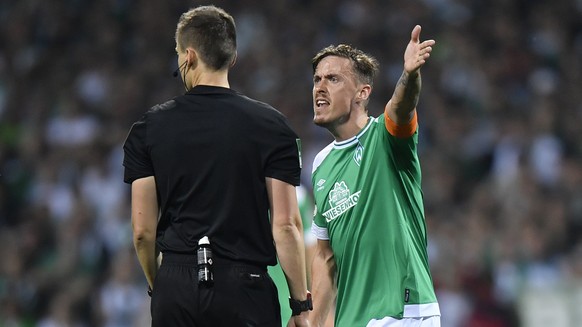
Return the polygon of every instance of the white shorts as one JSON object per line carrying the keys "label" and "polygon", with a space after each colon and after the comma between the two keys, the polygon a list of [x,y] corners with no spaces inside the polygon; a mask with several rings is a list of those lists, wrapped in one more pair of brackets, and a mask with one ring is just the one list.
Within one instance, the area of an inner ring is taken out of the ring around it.
{"label": "white shorts", "polygon": [[372,319],[365,327],[440,327],[441,325],[440,320],[440,316],[431,316],[429,317],[407,318],[397,319],[390,317],[386,317],[380,320]]}

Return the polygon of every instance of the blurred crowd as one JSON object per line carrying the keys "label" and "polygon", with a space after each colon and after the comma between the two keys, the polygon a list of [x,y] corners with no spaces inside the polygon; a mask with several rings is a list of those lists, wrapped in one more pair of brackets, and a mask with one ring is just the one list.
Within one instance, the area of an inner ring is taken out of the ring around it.
{"label": "blurred crowd", "polygon": [[[311,162],[315,154],[332,139],[325,130],[312,125],[312,55],[328,44],[349,43],[377,57],[382,68],[369,104],[370,115],[380,115],[402,71],[402,55],[414,24],[422,25],[421,39],[434,39],[438,42],[428,63],[423,69],[423,88],[419,104],[420,148],[431,267],[441,308],[443,327],[574,326],[582,320],[579,306],[582,296],[582,0],[415,0],[407,1],[271,0],[214,1],[233,15],[238,27],[238,60],[230,75],[231,88],[269,103],[284,113],[303,140],[303,185],[309,189]],[[150,107],[184,92],[182,82],[171,75],[177,66],[174,33],[179,15],[190,7],[206,3],[182,1],[94,0],[5,0],[0,3],[0,261],[0,327],[17,326],[147,326],[150,310],[145,281],[134,253],[131,238],[129,186],[123,183],[122,144],[131,125]]]}

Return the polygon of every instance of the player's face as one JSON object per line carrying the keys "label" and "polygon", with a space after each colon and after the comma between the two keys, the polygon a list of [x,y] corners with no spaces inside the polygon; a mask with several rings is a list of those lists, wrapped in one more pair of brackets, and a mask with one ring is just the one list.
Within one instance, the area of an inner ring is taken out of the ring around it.
{"label": "player's face", "polygon": [[314,123],[320,126],[327,127],[332,127],[340,125],[348,121],[358,93],[358,87],[357,80],[352,68],[352,64],[350,60],[346,58],[334,56],[329,56],[322,59],[317,66],[313,79],[314,83],[313,90]]}

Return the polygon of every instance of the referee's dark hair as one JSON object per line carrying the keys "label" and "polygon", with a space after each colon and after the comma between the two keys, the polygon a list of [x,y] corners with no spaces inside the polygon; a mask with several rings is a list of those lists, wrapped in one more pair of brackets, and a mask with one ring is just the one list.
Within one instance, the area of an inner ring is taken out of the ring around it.
{"label": "referee's dark hair", "polygon": [[199,54],[204,62],[211,68],[217,70],[227,69],[234,64],[236,56],[236,29],[233,17],[222,9],[213,5],[196,7],[182,14],[177,25],[176,33],[175,37],[178,50],[183,51],[188,47],[194,48]]}

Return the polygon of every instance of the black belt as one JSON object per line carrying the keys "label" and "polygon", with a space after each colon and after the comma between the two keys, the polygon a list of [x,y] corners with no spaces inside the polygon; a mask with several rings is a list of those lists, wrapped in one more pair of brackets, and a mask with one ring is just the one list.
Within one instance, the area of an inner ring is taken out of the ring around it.
{"label": "black belt", "polygon": [[[197,262],[197,257],[196,253],[188,254],[190,253],[163,252],[162,257],[162,263],[171,264],[176,264],[196,267],[198,263]],[[259,264],[244,262],[246,261],[235,260],[218,256],[215,254],[213,254],[213,267],[219,268],[224,267],[250,267],[261,270],[265,272],[267,271],[267,267]]]}

